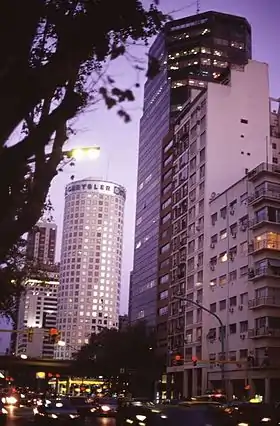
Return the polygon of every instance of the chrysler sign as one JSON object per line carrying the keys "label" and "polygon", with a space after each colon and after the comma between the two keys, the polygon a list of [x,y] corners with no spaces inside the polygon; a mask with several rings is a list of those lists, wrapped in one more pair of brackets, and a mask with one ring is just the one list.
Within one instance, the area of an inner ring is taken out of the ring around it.
{"label": "chrysler sign", "polygon": [[91,183],[84,183],[80,182],[82,183],[74,183],[71,185],[67,186],[65,190],[65,194],[66,196],[77,191],[96,191],[110,194],[111,195],[116,195],[121,196],[125,199],[126,198],[126,194],[124,188],[121,187],[113,184],[103,183],[99,182]]}

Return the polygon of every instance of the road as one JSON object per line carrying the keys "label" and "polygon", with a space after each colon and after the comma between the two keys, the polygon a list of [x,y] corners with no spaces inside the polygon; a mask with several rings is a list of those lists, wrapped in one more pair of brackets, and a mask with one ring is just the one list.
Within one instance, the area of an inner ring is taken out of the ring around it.
{"label": "road", "polygon": [[[33,412],[32,408],[22,407],[19,408],[13,407],[9,408],[8,409],[9,412],[8,417],[7,426],[28,426],[33,420]],[[99,426],[115,426],[115,420],[111,418],[99,418],[101,419],[96,419],[92,421],[88,420],[87,422],[86,420],[86,425]]]}

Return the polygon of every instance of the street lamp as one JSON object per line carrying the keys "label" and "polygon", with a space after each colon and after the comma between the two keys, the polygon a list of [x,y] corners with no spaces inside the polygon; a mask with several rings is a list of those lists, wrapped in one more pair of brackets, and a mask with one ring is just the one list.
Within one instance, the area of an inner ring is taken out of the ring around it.
{"label": "street lamp", "polygon": [[[221,349],[222,355],[224,358],[225,354],[225,335],[224,326],[222,321],[220,317],[215,313],[209,310],[209,309],[197,302],[184,296],[178,295],[174,295],[173,298],[176,299],[183,301],[188,302],[194,305],[203,310],[211,315],[216,318],[219,323],[221,332],[220,333]],[[222,362],[221,365],[222,386],[224,389],[226,392],[225,379],[225,375],[224,362]]]}
{"label": "street lamp", "polygon": [[[91,146],[89,147],[79,147],[68,150],[66,150],[62,151],[62,159],[67,158],[68,160],[63,166],[67,165],[75,160],[79,161],[84,160],[94,160],[100,157],[100,147],[98,146]],[[27,164],[31,164],[35,162],[35,157],[33,156],[27,160]],[[51,152],[50,154],[46,154],[46,158],[49,159],[51,155]]]}

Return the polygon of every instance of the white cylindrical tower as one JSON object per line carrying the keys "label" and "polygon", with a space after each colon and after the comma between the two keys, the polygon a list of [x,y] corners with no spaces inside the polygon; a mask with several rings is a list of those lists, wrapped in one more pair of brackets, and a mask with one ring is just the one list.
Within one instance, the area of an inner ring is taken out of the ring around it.
{"label": "white cylindrical tower", "polygon": [[120,295],[123,231],[124,208],[126,195],[125,188],[115,183],[88,178],[67,184],[65,192],[65,204],[61,256],[60,283],[58,295],[58,313],[57,326],[61,333],[61,340],[66,343],[64,347],[56,347],[56,358],[70,358],[83,344],[87,343],[91,333],[99,332],[104,328],[118,328]]}

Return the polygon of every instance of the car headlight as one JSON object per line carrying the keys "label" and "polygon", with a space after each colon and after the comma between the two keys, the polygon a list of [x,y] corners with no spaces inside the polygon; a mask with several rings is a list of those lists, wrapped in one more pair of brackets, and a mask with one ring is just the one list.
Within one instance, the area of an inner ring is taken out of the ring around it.
{"label": "car headlight", "polygon": [[106,405],[102,405],[104,406],[101,406],[102,411],[106,411],[104,412],[110,411],[110,407]]}
{"label": "car headlight", "polygon": [[17,403],[17,399],[15,397],[11,396],[12,397],[7,397],[6,399],[7,403],[12,405]]}
{"label": "car headlight", "polygon": [[55,414],[51,414],[50,417],[56,419],[59,417]]}
{"label": "car headlight", "polygon": [[261,422],[270,422],[271,420],[271,418],[265,417],[261,419]]}
{"label": "car headlight", "polygon": [[1,412],[2,410],[2,414],[8,414],[8,411],[4,408],[2,408]]}
{"label": "car headlight", "polygon": [[238,425],[236,426],[249,426],[249,424],[247,423],[238,423]]}
{"label": "car headlight", "polygon": [[71,414],[68,416],[72,419],[78,418],[80,416],[77,414]]}
{"label": "car headlight", "polygon": [[91,408],[90,410],[91,412],[95,412],[96,410],[96,408]]}
{"label": "car headlight", "polygon": [[146,416],[144,415],[136,415],[136,419],[142,422],[146,419]]}

